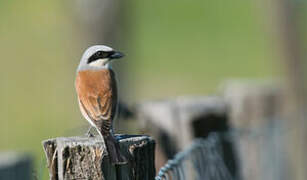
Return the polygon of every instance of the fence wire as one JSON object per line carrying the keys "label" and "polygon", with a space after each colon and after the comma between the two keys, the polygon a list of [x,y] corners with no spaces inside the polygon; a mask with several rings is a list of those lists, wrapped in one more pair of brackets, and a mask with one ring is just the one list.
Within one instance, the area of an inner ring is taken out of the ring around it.
{"label": "fence wire", "polygon": [[222,149],[220,136],[216,134],[211,134],[208,138],[204,139],[202,138],[194,140],[191,146],[187,149],[175,155],[174,159],[168,161],[165,166],[162,167],[159,172],[155,179],[156,180],[184,180],[188,179],[203,180],[233,180],[233,178],[223,159]]}
{"label": "fence wire", "polygon": [[251,129],[232,129],[226,132],[218,132],[210,134],[207,138],[202,138],[194,140],[192,144],[186,149],[175,155],[174,159],[168,161],[165,166],[162,167],[155,179],[158,180],[227,180],[254,179],[287,180],[289,179],[289,172],[287,164],[287,154],[284,143],[285,136],[290,133],[294,133],[296,129],[286,128],[278,119],[274,120],[272,119],[269,123],[257,128]]}

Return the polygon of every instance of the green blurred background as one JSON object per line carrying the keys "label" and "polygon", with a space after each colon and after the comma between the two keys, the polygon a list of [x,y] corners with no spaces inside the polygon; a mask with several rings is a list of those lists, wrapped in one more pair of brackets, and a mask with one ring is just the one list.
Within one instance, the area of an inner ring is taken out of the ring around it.
{"label": "green blurred background", "polygon": [[[130,104],[146,99],[152,99],[170,97],[181,95],[203,95],[215,93],[222,82],[230,78],[273,78],[280,74],[278,64],[273,60],[277,57],[275,52],[266,14],[259,3],[253,1],[239,0],[198,0],[190,1],[186,0],[170,1],[161,0],[149,1],[136,0],[128,1],[115,1],[114,9],[116,29],[111,29],[106,33],[108,37],[106,41],[94,37],[100,36],[93,25],[90,31],[85,22],[80,24],[80,14],[76,5],[76,1],[65,1],[57,0],[49,1],[29,0],[19,1],[15,0],[7,1],[1,0],[0,5],[0,47],[1,51],[0,92],[0,112],[1,116],[0,137],[0,151],[18,150],[33,153],[35,160],[35,169],[40,179],[46,179],[47,175],[41,141],[53,137],[83,134],[88,123],[82,118],[78,108],[74,85],[75,71],[84,50],[89,46],[95,44],[106,44],[125,52],[126,58],[113,64],[119,72],[119,78],[121,96],[124,101]],[[95,13],[94,10],[87,13]]]}

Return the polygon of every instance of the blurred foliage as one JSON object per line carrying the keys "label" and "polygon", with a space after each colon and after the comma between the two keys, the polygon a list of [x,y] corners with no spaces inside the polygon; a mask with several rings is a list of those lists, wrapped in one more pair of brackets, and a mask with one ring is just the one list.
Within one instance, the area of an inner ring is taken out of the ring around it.
{"label": "blurred foliage", "polygon": [[[158,0],[154,1],[133,0],[121,4],[122,27],[121,34],[123,44],[122,49],[127,55],[126,61],[122,63],[125,68],[125,77],[119,77],[119,81],[127,81],[122,83],[122,92],[126,100],[130,102],[146,98],[158,98],[188,94],[203,94],[215,92],[217,87],[225,78],[236,77],[261,78],[274,76],[278,73],[274,59],[271,38],[264,27],[264,16],[253,1],[237,0],[230,1],[222,0],[196,0],[192,2],[187,0],[171,1]],[[40,161],[44,158],[41,143],[43,139],[70,134],[69,131],[88,125],[82,118],[78,108],[74,85],[75,71],[84,49],[91,44],[85,41],[86,34],[74,19],[73,10],[68,4],[74,1],[64,2],[59,0],[47,1],[32,0],[18,1],[2,1],[0,3],[0,47],[1,51],[0,92],[0,110],[1,116],[0,137],[0,150],[5,151],[9,150],[28,151],[35,154],[37,171],[44,166]]]}
{"label": "blurred foliage", "polygon": [[44,139],[62,135],[69,129],[79,126],[83,121],[80,116],[74,89],[74,80],[75,70],[78,64],[82,52],[74,45],[78,43],[78,33],[72,22],[72,17],[67,13],[67,9],[62,6],[62,1],[49,1],[28,0],[24,1],[0,1],[0,19],[1,23],[0,34],[1,64],[0,77],[1,86],[0,89],[0,112],[1,116],[0,137],[0,151],[14,150],[31,152],[35,154],[36,162],[36,166],[46,166],[39,163],[44,159],[41,142]]}
{"label": "blurred foliage", "polygon": [[[130,15],[129,25],[132,36],[128,36],[129,40],[128,43],[133,42],[130,51],[134,53],[130,58],[133,77],[134,87],[138,87],[135,94],[140,98],[146,98],[172,96],[187,94],[198,94],[211,93],[215,92],[218,85],[227,78],[234,77],[261,78],[278,74],[278,68],[273,60],[275,57],[273,46],[273,40],[268,31],[266,19],[259,4],[253,1],[235,0],[231,1],[221,0],[196,0],[192,2],[185,0],[176,1],[176,4],[172,1],[146,1],[136,0],[129,4],[126,13]],[[130,10],[135,8],[135,12]]]}

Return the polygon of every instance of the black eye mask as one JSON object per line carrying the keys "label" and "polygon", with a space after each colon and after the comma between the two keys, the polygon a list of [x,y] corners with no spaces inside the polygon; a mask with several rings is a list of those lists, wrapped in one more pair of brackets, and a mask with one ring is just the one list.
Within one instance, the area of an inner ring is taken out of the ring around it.
{"label": "black eye mask", "polygon": [[108,52],[101,51],[97,51],[96,53],[91,56],[88,60],[88,64],[97,60],[100,59],[108,58],[109,57],[113,54],[114,54],[114,51],[106,51]]}

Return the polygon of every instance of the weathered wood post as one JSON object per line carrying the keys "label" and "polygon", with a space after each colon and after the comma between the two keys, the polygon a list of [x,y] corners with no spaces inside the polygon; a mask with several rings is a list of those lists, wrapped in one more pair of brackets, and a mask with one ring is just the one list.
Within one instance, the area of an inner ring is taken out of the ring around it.
{"label": "weathered wood post", "polygon": [[81,179],[104,180],[153,180],[155,176],[154,159],[154,155],[155,143],[153,139],[148,136],[128,135],[116,135],[119,140],[122,153],[128,158],[129,162],[124,165],[118,165],[114,166],[110,164],[106,149],[99,136],[91,138],[83,137],[60,137],[43,141],[43,145],[47,159],[50,177],[51,180]]}
{"label": "weathered wood post", "polygon": [[278,60],[282,64],[286,85],[283,104],[283,118],[285,126],[288,130],[285,134],[284,143],[286,144],[287,154],[285,158],[288,160],[287,164],[287,168],[285,180],[290,179],[303,180],[307,179],[307,173],[306,169],[307,165],[307,155],[306,157],[307,147],[306,139],[307,135],[307,116],[306,112],[307,106],[307,84],[306,77],[307,79],[306,52],[306,35],[305,31],[306,23],[305,18],[306,5],[305,1],[295,0],[278,0],[262,1],[266,4],[270,4],[266,11],[274,18],[269,18],[273,24],[272,28],[276,38],[276,45],[279,51]]}
{"label": "weathered wood post", "polygon": [[[170,99],[144,102],[137,105],[136,112],[139,122],[143,126],[142,128],[147,130],[157,141],[158,146],[160,150],[159,155],[163,154],[165,157],[159,157],[161,162],[156,162],[156,168],[159,169],[164,164],[166,160],[172,158],[178,152],[182,150],[187,146],[190,145],[194,138],[201,137],[207,137],[210,132],[226,132],[228,129],[228,121],[226,104],[222,98],[214,96],[208,97],[204,96],[198,97],[179,97],[174,99]],[[223,153],[225,157],[225,162],[234,177],[236,173],[235,156],[233,152],[231,142],[227,141],[227,139],[223,139]]]}
{"label": "weathered wood post", "polygon": [[226,119],[225,121],[226,106],[222,98],[216,97],[177,97],[179,98],[144,102],[137,105],[136,110],[137,117],[142,127],[149,130],[152,134],[157,136],[158,139],[162,135],[165,141],[167,137],[174,142],[169,142],[173,148],[169,155],[170,156],[174,155],[174,153],[184,149],[185,146],[190,144],[195,137],[207,136],[210,131],[220,131],[217,129],[226,129]]}
{"label": "weathered wood post", "polygon": [[30,156],[26,154],[22,154],[14,152],[2,152],[4,153],[0,153],[0,179],[3,180],[31,180],[32,178],[32,166],[33,164],[31,156]]}
{"label": "weathered wood post", "polygon": [[233,139],[235,144],[235,148],[238,155],[241,179],[251,180],[268,179],[274,180],[287,179],[285,173],[285,159],[283,158],[285,154],[285,149],[283,145],[283,140],[286,131],[282,127],[282,125],[280,109],[282,97],[282,88],[277,85],[269,83],[258,83],[254,81],[246,82],[239,81],[229,83],[226,87],[224,93],[225,98],[230,108],[230,125],[235,133]]}

